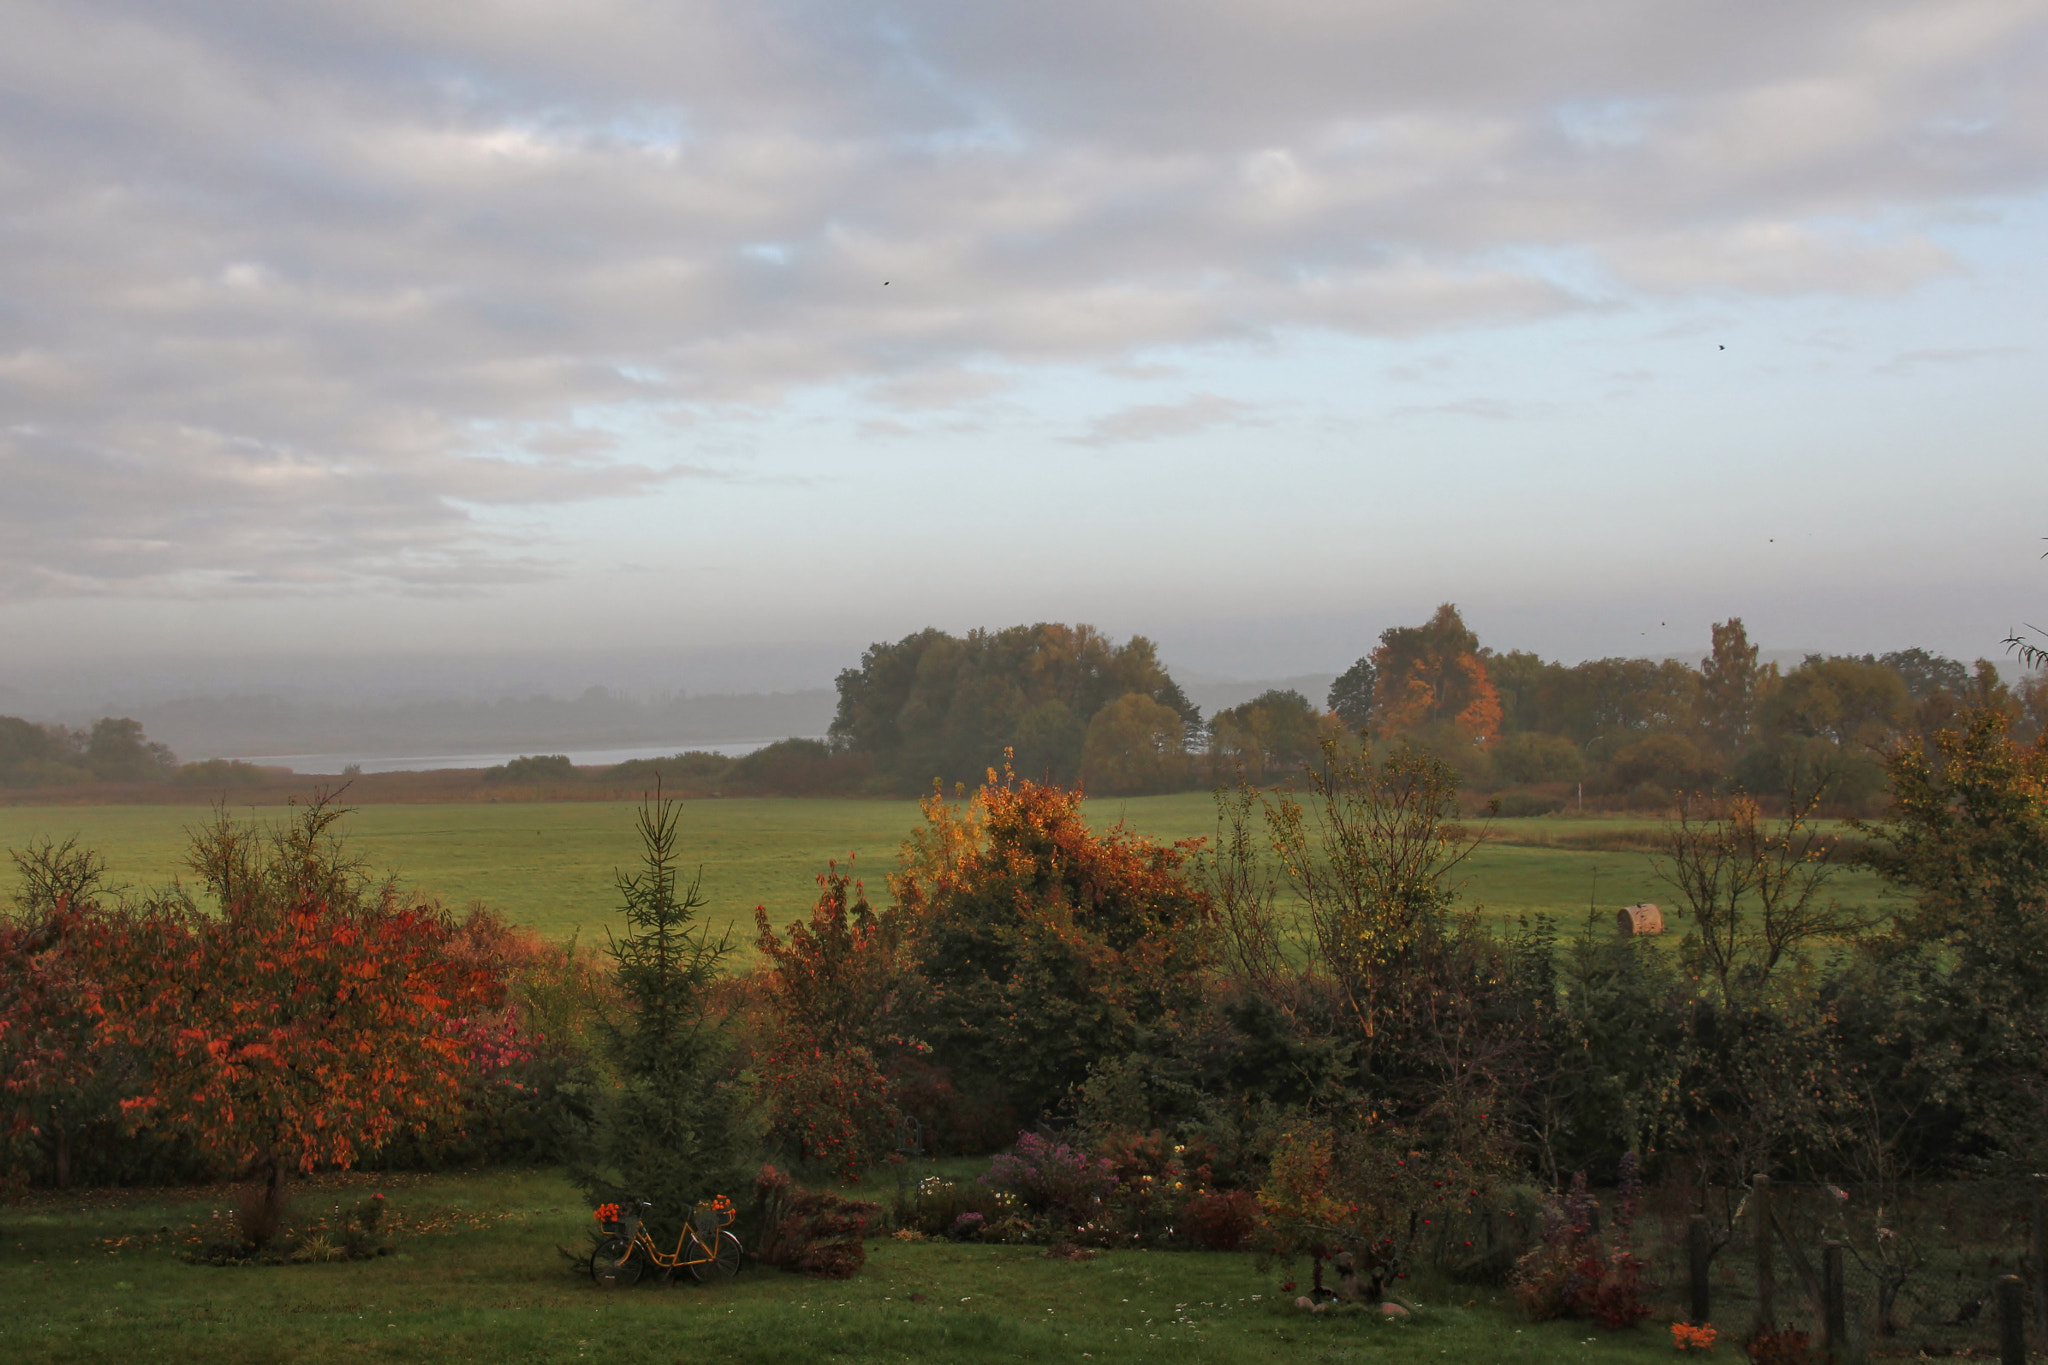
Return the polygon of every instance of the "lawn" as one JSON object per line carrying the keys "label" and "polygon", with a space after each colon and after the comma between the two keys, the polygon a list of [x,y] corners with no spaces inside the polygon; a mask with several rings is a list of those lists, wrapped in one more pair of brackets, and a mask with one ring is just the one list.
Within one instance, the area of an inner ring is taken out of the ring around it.
{"label": "lawn", "polygon": [[174,1252],[224,1230],[229,1189],[38,1196],[0,1209],[0,1298],[6,1359],[25,1362],[491,1361],[495,1365],[578,1360],[848,1361],[1270,1362],[1277,1357],[1317,1362],[1599,1362],[1671,1358],[1661,1317],[1634,1332],[1606,1333],[1571,1323],[1525,1324],[1499,1292],[1414,1283],[1406,1294],[1415,1316],[1397,1323],[1358,1311],[1313,1316],[1290,1306],[1281,1269],[1235,1253],[1116,1252],[1082,1263],[1049,1260],[1036,1248],[874,1241],[866,1269],[850,1282],[815,1282],[756,1267],[726,1285],[601,1291],[574,1273],[555,1248],[581,1244],[589,1213],[576,1191],[552,1171],[430,1176],[328,1176],[300,1190],[299,1208],[311,1212],[375,1189],[387,1192],[395,1255],[367,1262],[226,1268],[183,1263]]}
{"label": "lawn", "polygon": [[[549,935],[597,940],[618,924],[612,870],[631,865],[638,852],[631,803],[582,801],[546,804],[436,803],[365,805],[343,827],[371,867],[397,871],[406,884],[459,908],[478,899]],[[750,797],[696,800],[683,805],[686,856],[702,865],[709,923],[751,936],[753,906],[763,903],[778,924],[803,915],[815,895],[815,878],[829,860],[849,858],[878,898],[904,838],[920,818],[914,802]],[[1654,821],[1621,819],[1499,821],[1459,873],[1464,898],[1494,917],[1547,912],[1574,930],[1591,904],[1606,912],[1643,899],[1669,904],[1670,895],[1646,854],[1629,848],[1592,849],[1542,841],[1556,832],[1580,838],[1641,828]],[[159,885],[180,873],[187,829],[206,815],[192,806],[99,805],[46,807],[0,806],[0,848],[20,848],[37,836],[77,836],[106,855],[115,881],[135,886]],[[1214,805],[1206,793],[1089,801],[1088,814],[1099,827],[1123,821],[1163,841],[1214,835]],[[1844,873],[1835,884],[1845,902],[1874,904],[1878,889],[1868,873]],[[281,807],[237,812],[275,819]]]}

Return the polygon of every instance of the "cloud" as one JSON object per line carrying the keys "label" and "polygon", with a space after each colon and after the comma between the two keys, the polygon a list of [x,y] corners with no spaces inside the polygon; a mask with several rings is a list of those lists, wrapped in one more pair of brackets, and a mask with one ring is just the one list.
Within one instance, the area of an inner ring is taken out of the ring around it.
{"label": "cloud", "polygon": [[1132,406],[1096,419],[1084,436],[1068,438],[1073,444],[1096,448],[1190,434],[1221,425],[1252,425],[1253,406],[1205,391],[1177,403]]}
{"label": "cloud", "polygon": [[[1399,338],[1549,317],[1630,297],[1889,293],[1956,269],[1927,226],[2048,182],[2048,0],[1791,0],[1731,18],[1725,3],[1504,5],[1476,0],[939,4],[939,0],[702,0],[538,6],[507,0],[341,0],[315,6],[236,0],[13,0],[0,65],[0,193],[7,205],[0,285],[0,470],[23,492],[0,501],[0,594],[378,581],[422,586],[550,572],[545,552],[508,544],[482,510],[641,495],[678,478],[743,472],[718,452],[718,423],[815,386],[851,386],[875,406],[874,431],[924,412],[985,406],[1034,366],[1130,373],[1163,351],[1255,341],[1300,328]],[[1107,416],[1079,440],[1098,445],[1244,418],[1209,395]],[[627,436],[667,417],[678,454],[656,461]]]}
{"label": "cloud", "polygon": [[2012,346],[1924,349],[1900,353],[1875,369],[1879,374],[1901,374],[1924,369],[1968,365],[1987,359],[2002,359],[2027,353],[2024,348]]}

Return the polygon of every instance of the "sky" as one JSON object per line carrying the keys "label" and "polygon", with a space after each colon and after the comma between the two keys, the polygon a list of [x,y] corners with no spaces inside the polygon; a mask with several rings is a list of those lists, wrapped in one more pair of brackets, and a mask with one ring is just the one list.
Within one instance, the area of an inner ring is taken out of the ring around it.
{"label": "sky", "polygon": [[378,680],[526,675],[601,685],[646,666],[686,687],[818,687],[873,639],[1053,618],[1148,635],[1190,676],[1257,677],[1342,669],[1384,630],[1455,600],[1486,643],[1565,659],[1703,650],[1710,622],[1739,614],[1765,648],[2000,655],[2004,635],[2048,618],[2048,0],[1240,0],[744,0],[206,0],[0,0],[0,663],[0,680],[104,675],[233,686],[292,673]]}

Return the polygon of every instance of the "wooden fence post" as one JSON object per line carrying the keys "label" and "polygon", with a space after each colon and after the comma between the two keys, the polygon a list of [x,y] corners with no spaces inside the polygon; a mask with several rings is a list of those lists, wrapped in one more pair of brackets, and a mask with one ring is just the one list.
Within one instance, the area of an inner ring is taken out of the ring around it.
{"label": "wooden fence post", "polygon": [[1691,1322],[1697,1326],[1704,1326],[1711,1320],[1710,1303],[1710,1247],[1706,1216],[1702,1214],[1692,1214],[1688,1220],[1688,1243],[1691,1301]]}
{"label": "wooden fence post", "polygon": [[1773,1256],[1774,1229],[1771,1214],[1769,1176],[1759,1175],[1754,1178],[1751,1196],[1757,1300],[1756,1334],[1761,1335],[1775,1330],[1775,1290]]}
{"label": "wooden fence post", "polygon": [[2018,1276],[2008,1275],[2000,1278],[1996,1286],[1996,1297],[1999,1320],[2000,1352],[2001,1365],[2026,1365],[2026,1338],[2024,1316],[2024,1284]]}
{"label": "wooden fence post", "polygon": [[1844,1248],[1842,1243],[1831,1241],[1823,1245],[1823,1347],[1830,1362],[1838,1362],[1847,1358],[1846,1311],[1844,1277]]}
{"label": "wooden fence post", "polygon": [[2048,1341],[2048,1178],[2037,1175],[2034,1179],[2034,1192],[2030,1250],[2034,1325],[2036,1336]]}

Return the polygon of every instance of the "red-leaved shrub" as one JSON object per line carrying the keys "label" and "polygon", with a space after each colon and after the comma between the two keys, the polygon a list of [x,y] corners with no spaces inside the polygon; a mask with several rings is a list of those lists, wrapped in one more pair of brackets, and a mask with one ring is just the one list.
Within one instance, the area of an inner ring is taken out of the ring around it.
{"label": "red-leaved shrub", "polygon": [[1180,1216],[1180,1230],[1191,1244],[1203,1250],[1227,1251],[1240,1249],[1251,1237],[1257,1226],[1258,1205],[1256,1197],[1248,1191],[1211,1191],[1198,1194],[1187,1203]]}

